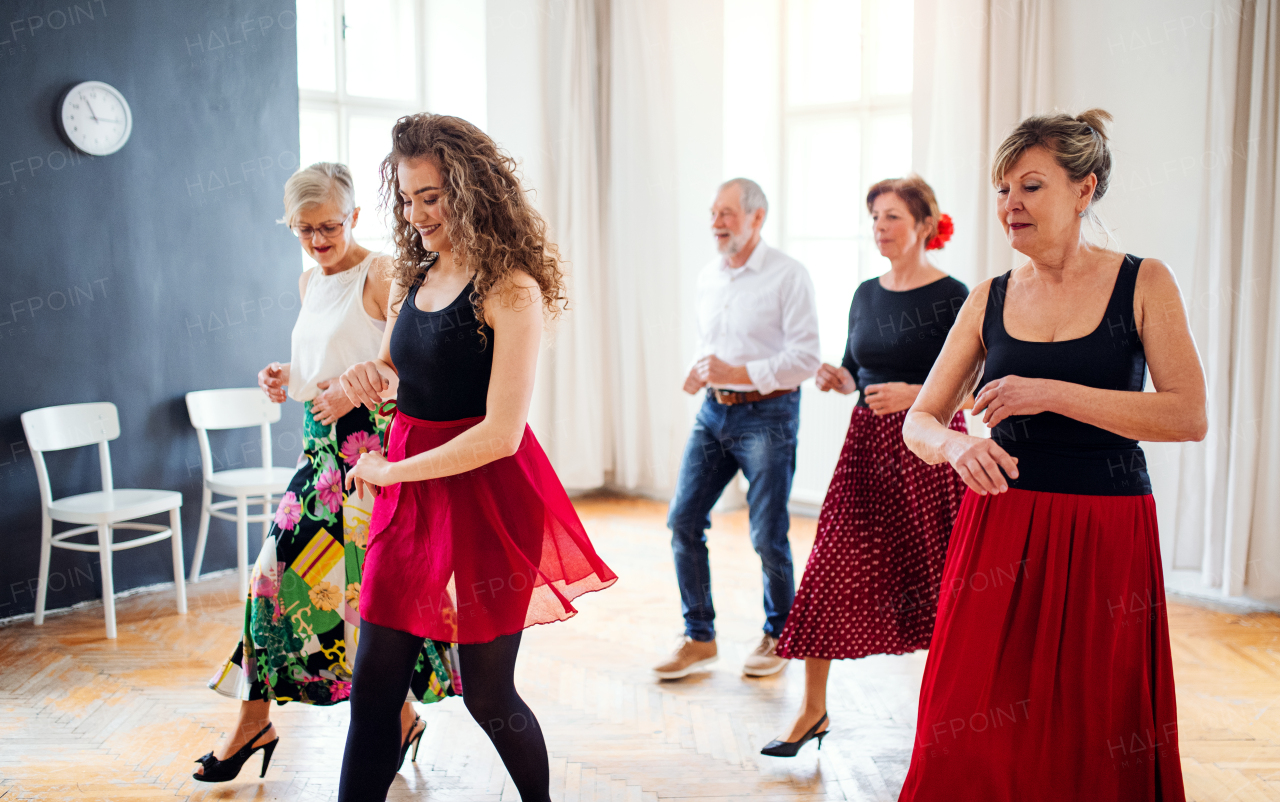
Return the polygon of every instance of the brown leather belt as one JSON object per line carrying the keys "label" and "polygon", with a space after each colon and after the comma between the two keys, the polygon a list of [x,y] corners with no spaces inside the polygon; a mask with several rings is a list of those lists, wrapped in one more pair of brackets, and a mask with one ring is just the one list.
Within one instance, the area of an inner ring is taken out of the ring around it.
{"label": "brown leather belt", "polygon": [[763,394],[757,391],[747,391],[743,392],[710,388],[713,400],[723,405],[737,405],[768,400],[784,396],[796,392],[796,388],[778,390],[767,394]]}

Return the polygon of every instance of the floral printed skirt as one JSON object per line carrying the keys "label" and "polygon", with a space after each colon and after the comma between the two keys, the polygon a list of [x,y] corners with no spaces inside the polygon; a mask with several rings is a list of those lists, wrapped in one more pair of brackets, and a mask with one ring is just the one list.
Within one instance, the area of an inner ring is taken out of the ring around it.
{"label": "floral printed skirt", "polygon": [[[232,656],[209,681],[209,687],[221,694],[243,700],[297,701],[325,706],[344,700],[349,696],[360,623],[360,594],[372,499],[368,493],[364,500],[344,492],[345,475],[363,452],[382,449],[382,438],[389,420],[359,406],[329,427],[315,422],[308,402],[304,413],[304,450],[297,470],[276,511],[274,523],[254,566],[245,611],[243,635]],[[460,693],[455,646],[427,639],[418,658],[411,685],[415,698],[427,703]]]}

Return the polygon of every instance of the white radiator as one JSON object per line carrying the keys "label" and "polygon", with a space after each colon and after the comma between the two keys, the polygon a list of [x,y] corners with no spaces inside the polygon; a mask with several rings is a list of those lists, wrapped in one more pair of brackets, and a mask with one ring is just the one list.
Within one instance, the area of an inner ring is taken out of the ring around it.
{"label": "white radiator", "polygon": [[793,503],[805,507],[819,508],[825,495],[842,448],[852,412],[857,400],[857,394],[847,396],[834,392],[820,393],[810,380],[802,386],[797,462],[791,497]]}

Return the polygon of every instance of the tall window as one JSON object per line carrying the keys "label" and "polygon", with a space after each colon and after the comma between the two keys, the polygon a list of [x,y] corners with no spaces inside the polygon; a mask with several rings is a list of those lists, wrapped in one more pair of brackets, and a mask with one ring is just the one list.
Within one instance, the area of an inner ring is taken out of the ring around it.
{"label": "tall window", "polygon": [[386,251],[390,246],[389,227],[376,199],[379,185],[378,166],[389,150],[391,126],[399,116],[426,110],[459,115],[485,127],[485,0],[298,0],[298,65],[300,110],[300,162],[303,166],[319,161],[341,161],[352,169],[357,205],[362,208],[357,237],[367,247]]}
{"label": "tall window", "polygon": [[872,242],[864,200],[867,187],[880,179],[907,175],[911,167],[912,2],[904,0],[784,0],[782,34],[782,140],[780,226],[783,247],[809,267],[817,292],[824,360],[838,364],[844,350],[849,302],[858,283],[888,269]]}
{"label": "tall window", "polygon": [[[881,178],[903,176],[911,170],[913,0],[725,0],[724,176],[745,175],[759,180],[772,202],[764,233],[765,238],[805,263],[815,284],[823,360],[837,365],[844,354],[849,304],[858,283],[889,269],[875,249],[863,200],[868,185]],[[801,396],[801,423],[792,501],[816,507],[822,502],[840,452],[856,397],[814,392],[811,385]]]}

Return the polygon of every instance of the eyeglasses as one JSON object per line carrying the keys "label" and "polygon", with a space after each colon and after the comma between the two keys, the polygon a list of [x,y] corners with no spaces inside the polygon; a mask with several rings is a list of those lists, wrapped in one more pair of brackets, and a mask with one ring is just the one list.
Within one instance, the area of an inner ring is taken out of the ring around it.
{"label": "eyeglasses", "polygon": [[292,226],[291,230],[296,236],[305,241],[310,240],[318,233],[327,239],[331,239],[340,233],[351,216],[349,212],[342,220],[336,223],[324,223],[316,227],[306,226]]}

